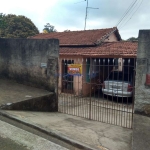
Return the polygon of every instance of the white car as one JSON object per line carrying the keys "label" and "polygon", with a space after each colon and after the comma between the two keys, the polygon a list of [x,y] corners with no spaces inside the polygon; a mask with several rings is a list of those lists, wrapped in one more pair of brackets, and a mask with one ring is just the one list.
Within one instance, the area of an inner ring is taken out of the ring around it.
{"label": "white car", "polygon": [[108,77],[104,82],[102,88],[102,90],[103,94],[111,96],[122,97],[132,97],[133,91],[133,84],[132,75],[128,73],[120,71],[112,71]]}

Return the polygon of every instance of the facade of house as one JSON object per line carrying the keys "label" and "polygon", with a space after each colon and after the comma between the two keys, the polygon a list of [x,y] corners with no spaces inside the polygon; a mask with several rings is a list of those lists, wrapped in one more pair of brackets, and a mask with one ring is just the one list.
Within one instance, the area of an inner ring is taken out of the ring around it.
{"label": "facade of house", "polygon": [[80,95],[87,96],[93,92],[97,87],[92,86],[96,81],[100,84],[105,80],[108,75],[110,71],[114,69],[114,65],[117,64],[119,70],[121,71],[123,67],[122,68],[124,59],[135,58],[136,56],[137,46],[137,42],[125,42],[121,41],[121,38],[117,28],[109,28],[107,29],[90,30],[80,31],[57,32],[46,34],[39,34],[35,36],[29,38],[38,39],[48,39],[55,38],[59,39],[60,44],[59,59],[59,93],[73,93],[76,95]]}

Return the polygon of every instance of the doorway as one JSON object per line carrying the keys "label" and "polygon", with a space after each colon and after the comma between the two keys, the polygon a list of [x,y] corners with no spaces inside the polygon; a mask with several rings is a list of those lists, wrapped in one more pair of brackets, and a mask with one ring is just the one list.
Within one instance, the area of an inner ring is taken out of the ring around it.
{"label": "doorway", "polygon": [[64,93],[68,93],[72,94],[73,92],[73,75],[70,75],[68,72],[68,65],[70,64],[74,64],[74,61],[72,60],[62,60],[62,92]]}

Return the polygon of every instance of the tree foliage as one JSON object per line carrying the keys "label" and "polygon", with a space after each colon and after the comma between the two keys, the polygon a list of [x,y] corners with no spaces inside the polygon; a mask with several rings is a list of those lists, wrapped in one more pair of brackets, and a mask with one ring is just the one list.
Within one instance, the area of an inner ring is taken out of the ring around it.
{"label": "tree foliage", "polygon": [[64,32],[70,32],[70,30],[66,29],[68,30],[64,30]]}
{"label": "tree foliage", "polygon": [[4,20],[4,16],[6,16],[2,13],[0,13],[0,29],[4,29],[4,28],[6,25]]}
{"label": "tree foliage", "polygon": [[138,41],[138,38],[133,37],[129,37],[131,38],[127,39],[127,41]]}
{"label": "tree foliage", "polygon": [[48,24],[44,25],[43,33],[58,32],[57,31],[54,26],[50,25],[50,23],[46,23]]}
{"label": "tree foliage", "polygon": [[37,28],[32,21],[28,18],[24,16],[17,16],[12,14],[8,14],[8,15],[3,16],[3,20],[5,23],[6,24],[4,28],[0,28],[0,37],[7,38],[26,38],[30,36],[32,36],[36,34],[39,34],[39,32]]}

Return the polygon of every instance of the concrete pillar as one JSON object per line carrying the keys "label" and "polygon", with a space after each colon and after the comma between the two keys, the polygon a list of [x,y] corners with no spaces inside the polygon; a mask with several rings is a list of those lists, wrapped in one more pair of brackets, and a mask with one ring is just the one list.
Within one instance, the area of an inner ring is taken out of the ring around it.
{"label": "concrete pillar", "polygon": [[138,47],[137,56],[136,73],[135,90],[135,113],[140,114],[147,115],[145,116],[150,116],[150,84],[146,83],[146,75],[147,77],[147,81],[149,80],[150,82],[150,30],[140,30],[139,33],[139,38]]}

